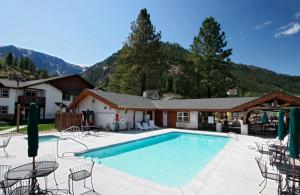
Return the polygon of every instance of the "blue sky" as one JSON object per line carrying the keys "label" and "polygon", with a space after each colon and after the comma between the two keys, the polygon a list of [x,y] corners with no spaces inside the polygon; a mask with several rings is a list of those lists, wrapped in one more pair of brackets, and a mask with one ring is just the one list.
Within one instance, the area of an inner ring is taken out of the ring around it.
{"label": "blue sky", "polygon": [[160,1],[146,0],[50,0],[46,1],[34,0],[1,0],[0,13],[1,22],[0,37],[0,44],[5,45],[10,44],[39,51],[62,58],[68,62],[86,65],[92,65],[104,59],[122,47],[130,31],[130,23],[136,19],[140,9],[147,8],[151,15],[151,19],[157,30],[162,31],[162,41],[177,42],[186,48],[190,47],[194,36],[198,33],[201,23],[205,17],[214,16],[221,25],[226,34],[229,47],[233,48],[232,61],[240,63],[255,65],[270,69],[277,72],[295,75],[300,75],[300,0],[294,0],[191,0],[164,0]]}

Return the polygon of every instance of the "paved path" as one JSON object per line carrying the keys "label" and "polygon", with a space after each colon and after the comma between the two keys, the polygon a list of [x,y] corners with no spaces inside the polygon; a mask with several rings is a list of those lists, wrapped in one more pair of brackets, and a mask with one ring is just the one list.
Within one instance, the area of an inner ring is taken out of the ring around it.
{"label": "paved path", "polygon": [[[14,127],[4,130],[0,131],[0,134],[4,134],[9,133],[13,131],[16,131],[16,127]],[[19,129],[21,129],[27,126],[25,125],[21,125],[23,126],[19,126]]]}

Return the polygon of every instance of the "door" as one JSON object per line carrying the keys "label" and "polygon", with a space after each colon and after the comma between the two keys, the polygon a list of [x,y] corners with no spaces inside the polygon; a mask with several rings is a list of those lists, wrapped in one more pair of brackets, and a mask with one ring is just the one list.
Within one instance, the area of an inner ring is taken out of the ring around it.
{"label": "door", "polygon": [[168,127],[171,128],[176,128],[177,114],[177,112],[175,111],[168,111],[167,119]]}
{"label": "door", "polygon": [[163,127],[163,112],[161,111],[155,111],[155,122],[157,126],[162,127]]}

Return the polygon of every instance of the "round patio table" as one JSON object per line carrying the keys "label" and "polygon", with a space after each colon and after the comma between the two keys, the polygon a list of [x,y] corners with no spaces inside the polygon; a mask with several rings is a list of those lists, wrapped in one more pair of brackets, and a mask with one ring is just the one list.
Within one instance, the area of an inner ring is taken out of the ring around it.
{"label": "round patio table", "polygon": [[287,182],[289,181],[293,181],[293,175],[295,175],[295,182],[299,182],[300,174],[300,167],[299,165],[295,165],[295,172],[293,172],[293,165],[279,162],[275,162],[277,163],[274,163],[276,167],[279,172],[280,173],[286,175]]}
{"label": "round patio table", "polygon": [[[46,177],[56,170],[59,166],[59,165],[57,162],[53,161],[40,161],[35,163],[35,169],[33,169],[33,164],[31,163],[29,163],[15,167],[16,168],[11,169],[4,175],[5,179],[10,180],[23,180],[41,177]],[[39,191],[39,186],[37,183],[37,188]]]}

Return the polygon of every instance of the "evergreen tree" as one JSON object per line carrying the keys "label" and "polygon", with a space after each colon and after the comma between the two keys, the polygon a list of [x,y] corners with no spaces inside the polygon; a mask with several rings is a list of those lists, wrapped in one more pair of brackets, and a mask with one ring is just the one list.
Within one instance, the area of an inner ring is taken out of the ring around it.
{"label": "evergreen tree", "polygon": [[18,67],[21,69],[25,69],[25,61],[23,55],[19,61]]}
{"label": "evergreen tree", "polygon": [[[193,43],[191,46],[191,50],[193,54],[194,64],[194,71],[196,79],[197,84],[198,96],[212,97],[213,96],[218,97],[226,95],[226,90],[234,85],[234,78],[230,73],[228,67],[224,65],[229,61],[230,61],[229,57],[232,53],[232,49],[226,49],[227,43],[225,39],[225,33],[221,31],[221,27],[219,23],[212,17],[207,17],[203,22],[198,35],[194,37]],[[204,92],[205,90],[204,94],[200,94]]]}
{"label": "evergreen tree", "polygon": [[28,69],[33,72],[37,71],[36,70],[36,67],[34,63],[30,58],[28,64]]}
{"label": "evergreen tree", "polygon": [[24,60],[24,68],[25,70],[29,70],[30,66],[30,58],[29,57],[25,57]]}
{"label": "evergreen tree", "polygon": [[16,56],[13,60],[13,61],[12,65],[16,67],[18,66],[18,58]]}
{"label": "evergreen tree", "polygon": [[137,20],[132,23],[131,28],[132,31],[129,36],[123,47],[122,51],[118,59],[118,64],[116,69],[110,79],[108,87],[109,90],[119,92],[140,95],[147,89],[160,89],[160,77],[161,73],[160,58],[160,40],[161,36],[159,31],[157,34],[155,28],[152,24],[150,20],[150,16],[146,9],[142,9],[139,14]]}
{"label": "evergreen tree", "polygon": [[6,57],[5,60],[5,64],[10,66],[13,65],[14,57],[12,53],[10,52],[9,52]]}

